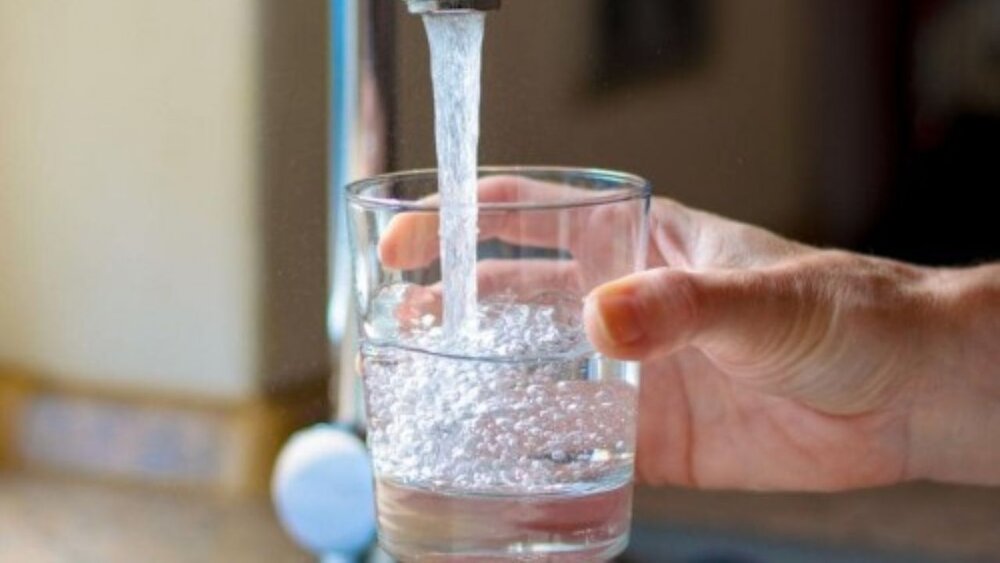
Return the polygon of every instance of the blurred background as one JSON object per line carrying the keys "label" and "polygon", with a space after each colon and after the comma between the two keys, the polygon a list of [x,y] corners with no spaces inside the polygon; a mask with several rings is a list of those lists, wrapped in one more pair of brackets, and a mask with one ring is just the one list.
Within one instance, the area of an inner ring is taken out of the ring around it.
{"label": "blurred background", "polygon": [[[330,253],[338,247],[334,211],[342,182],[367,167],[338,165],[338,139],[347,128],[376,127],[386,135],[361,146],[355,159],[394,169],[434,166],[432,111],[426,43],[420,23],[398,1],[152,0],[0,0],[0,561],[309,561],[279,527],[265,492],[276,452],[292,430],[334,416],[340,360],[338,330],[328,324],[330,296],[344,289]],[[1000,174],[1000,2],[993,0],[510,0],[488,20],[485,48],[481,163],[590,165],[627,170],[651,179],[657,193],[810,242],[938,265],[962,265],[1000,259],[1000,228],[992,202]],[[1000,561],[1000,490],[916,484],[840,495],[706,493],[680,490],[639,490],[631,561]],[[392,48],[375,70],[390,88],[385,98],[360,100],[361,115],[344,115],[336,89],[353,67],[334,47],[347,40]],[[379,14],[387,41],[344,35],[350,11]]]}

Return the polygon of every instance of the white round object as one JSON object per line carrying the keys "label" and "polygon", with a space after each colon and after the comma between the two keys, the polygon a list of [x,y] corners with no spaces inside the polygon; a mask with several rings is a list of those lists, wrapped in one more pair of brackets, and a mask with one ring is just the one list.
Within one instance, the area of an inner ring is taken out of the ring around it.
{"label": "white round object", "polygon": [[372,468],[366,447],[354,434],[329,424],[320,424],[296,433],[287,442],[278,458],[272,481],[272,498],[284,527],[296,541],[317,555],[354,554],[368,547],[373,540],[375,531],[375,515]]}

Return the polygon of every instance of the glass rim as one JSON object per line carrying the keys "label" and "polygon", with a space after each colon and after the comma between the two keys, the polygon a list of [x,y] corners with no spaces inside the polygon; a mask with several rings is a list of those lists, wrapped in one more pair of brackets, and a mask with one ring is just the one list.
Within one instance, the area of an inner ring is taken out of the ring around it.
{"label": "glass rim", "polygon": [[[652,193],[651,183],[642,177],[629,173],[599,168],[532,165],[528,166],[508,165],[504,166],[483,166],[478,168],[479,177],[508,174],[526,176],[530,178],[532,174],[559,174],[598,179],[607,179],[620,184],[606,194],[593,190],[588,190],[588,197],[572,198],[557,202],[478,202],[476,207],[481,211],[512,211],[565,209],[603,205],[638,199],[648,199]],[[438,212],[442,206],[437,202],[371,196],[363,194],[364,190],[392,181],[401,181],[438,176],[438,168],[425,168],[381,174],[361,179],[347,184],[345,189],[348,202],[366,208],[406,211]]]}

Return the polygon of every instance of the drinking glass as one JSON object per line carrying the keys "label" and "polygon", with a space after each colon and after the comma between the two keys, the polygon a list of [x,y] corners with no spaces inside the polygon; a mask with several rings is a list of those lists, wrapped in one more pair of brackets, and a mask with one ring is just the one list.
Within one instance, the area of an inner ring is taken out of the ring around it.
{"label": "drinking glass", "polygon": [[348,210],[359,324],[360,362],[368,421],[367,436],[375,471],[379,540],[384,550],[403,561],[605,560],[623,551],[629,538],[639,365],[606,358],[593,349],[582,328],[583,299],[593,288],[644,268],[650,188],[645,180],[625,173],[591,169],[504,167],[479,170],[475,274],[477,294],[474,322],[457,331],[442,328],[442,311],[449,301],[442,284],[439,232],[442,212],[436,171],[405,172],[366,179],[348,186]]}

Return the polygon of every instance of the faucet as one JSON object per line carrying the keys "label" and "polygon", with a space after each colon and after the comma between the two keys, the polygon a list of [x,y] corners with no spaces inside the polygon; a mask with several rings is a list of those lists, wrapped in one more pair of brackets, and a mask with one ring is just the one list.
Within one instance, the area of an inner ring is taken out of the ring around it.
{"label": "faucet", "polygon": [[500,0],[403,0],[407,2],[409,11],[414,14],[421,14],[443,12],[468,11],[488,11],[500,9]]}

